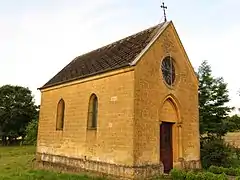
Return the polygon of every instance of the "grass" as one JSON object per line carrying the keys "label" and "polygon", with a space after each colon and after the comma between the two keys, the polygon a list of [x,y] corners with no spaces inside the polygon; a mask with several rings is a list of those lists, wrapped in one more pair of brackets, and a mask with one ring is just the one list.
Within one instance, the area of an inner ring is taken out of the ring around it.
{"label": "grass", "polygon": [[34,159],[35,151],[35,147],[33,146],[20,146],[16,147],[0,147],[0,180],[89,180],[93,179],[98,180],[103,180],[103,178],[97,178],[89,177],[85,175],[67,174],[41,170],[36,170],[32,168],[32,160]]}

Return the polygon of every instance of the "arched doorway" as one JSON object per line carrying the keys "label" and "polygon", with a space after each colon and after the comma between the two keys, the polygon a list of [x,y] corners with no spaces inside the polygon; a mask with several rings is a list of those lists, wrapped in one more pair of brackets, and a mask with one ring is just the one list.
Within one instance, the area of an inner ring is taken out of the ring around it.
{"label": "arched doorway", "polygon": [[159,125],[160,133],[159,143],[160,147],[160,152],[159,157],[160,155],[160,161],[163,163],[164,167],[164,172],[167,173],[173,168],[173,164],[177,154],[178,154],[178,148],[177,137],[179,134],[176,129],[179,117],[177,107],[174,101],[171,97],[168,97],[164,102],[161,107],[160,114],[160,127]]}

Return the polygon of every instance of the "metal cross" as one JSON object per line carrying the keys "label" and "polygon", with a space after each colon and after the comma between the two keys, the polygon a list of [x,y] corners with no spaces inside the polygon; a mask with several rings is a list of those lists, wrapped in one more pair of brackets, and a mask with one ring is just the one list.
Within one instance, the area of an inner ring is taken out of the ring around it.
{"label": "metal cross", "polygon": [[167,21],[165,9],[167,9],[167,6],[164,5],[164,1],[161,6],[162,9],[163,7],[164,15],[164,21],[166,22]]}

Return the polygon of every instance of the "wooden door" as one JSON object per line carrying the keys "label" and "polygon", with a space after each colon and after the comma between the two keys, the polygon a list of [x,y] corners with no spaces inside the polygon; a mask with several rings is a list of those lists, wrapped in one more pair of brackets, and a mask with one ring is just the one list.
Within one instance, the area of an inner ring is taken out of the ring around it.
{"label": "wooden door", "polygon": [[169,173],[169,172],[173,167],[173,157],[172,140],[172,123],[163,122],[160,126],[160,159],[162,162],[164,166],[164,171],[165,173]]}

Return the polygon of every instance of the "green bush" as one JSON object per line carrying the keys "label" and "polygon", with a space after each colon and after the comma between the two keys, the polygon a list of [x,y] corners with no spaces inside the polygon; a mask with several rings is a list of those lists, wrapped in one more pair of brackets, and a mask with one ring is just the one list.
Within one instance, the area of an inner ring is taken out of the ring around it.
{"label": "green bush", "polygon": [[223,174],[220,174],[216,176],[216,180],[228,180],[228,178],[226,174],[225,173],[221,173]]}
{"label": "green bush", "polygon": [[234,147],[232,147],[232,162],[231,166],[236,168],[240,168],[240,148]]}
{"label": "green bush", "polygon": [[186,173],[186,178],[184,179],[189,180],[195,180],[196,178],[196,174],[192,171],[190,171]]}
{"label": "green bush", "polygon": [[231,167],[232,166],[233,156],[233,152],[232,147],[226,144],[223,139],[214,137],[211,137],[213,138],[203,140],[201,143],[201,160],[203,168],[207,169],[208,168],[212,165],[217,166],[227,167]]}
{"label": "green bush", "polygon": [[173,169],[170,173],[173,180],[228,180],[227,175],[224,173],[219,174],[215,174],[211,172],[198,172],[188,171],[188,172],[181,170]]}
{"label": "green bush", "polygon": [[224,172],[222,168],[221,167],[213,166],[213,165],[209,167],[208,171],[213,173],[216,174],[220,174]]}
{"label": "green bush", "polygon": [[186,172],[182,170],[176,169],[172,169],[170,172],[170,174],[172,178],[172,180],[185,180],[186,178]]}
{"label": "green bush", "polygon": [[34,119],[35,120],[33,120],[30,122],[28,124],[26,128],[26,137],[25,135],[24,141],[23,143],[27,145],[36,145],[37,137],[38,125],[38,121]]}
{"label": "green bush", "polygon": [[229,168],[220,167],[214,166],[210,166],[208,170],[208,171],[213,173],[215,174],[219,174],[224,173],[230,176],[236,176],[240,175],[240,169],[231,167]]}
{"label": "green bush", "polygon": [[231,168],[225,168],[225,173],[230,176],[237,176],[239,174],[240,176],[239,171],[239,169],[234,168],[230,167]]}

